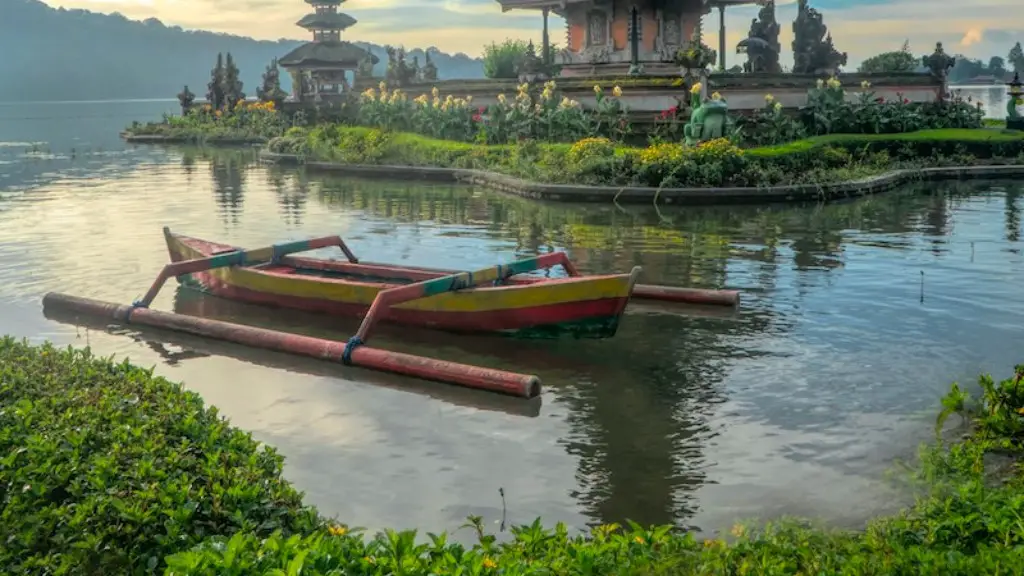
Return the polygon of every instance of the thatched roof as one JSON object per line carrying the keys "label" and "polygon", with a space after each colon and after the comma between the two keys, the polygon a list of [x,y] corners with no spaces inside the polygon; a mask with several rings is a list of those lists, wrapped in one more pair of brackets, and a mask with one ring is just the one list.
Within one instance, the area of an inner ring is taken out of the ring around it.
{"label": "thatched roof", "polygon": [[[344,66],[357,67],[369,52],[360,47],[345,41],[334,42],[330,41],[323,41],[319,42],[311,42],[301,45],[278,60],[279,65],[286,68],[295,67]],[[375,64],[380,60],[370,53],[371,60]]]}
{"label": "thatched roof", "polygon": [[324,29],[343,30],[357,23],[356,19],[346,14],[342,13],[314,14],[316,13],[305,16],[297,22],[297,25],[306,29]]}

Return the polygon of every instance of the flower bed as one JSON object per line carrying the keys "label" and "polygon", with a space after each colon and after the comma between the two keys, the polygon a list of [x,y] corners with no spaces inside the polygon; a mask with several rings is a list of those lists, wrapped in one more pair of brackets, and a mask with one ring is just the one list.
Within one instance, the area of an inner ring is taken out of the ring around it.
{"label": "flower bed", "polygon": [[296,128],[269,143],[270,152],[301,155],[307,160],[352,164],[430,166],[487,170],[538,182],[625,186],[676,187],[719,187],[770,186],[812,182],[825,183],[855,179],[895,169],[934,166],[1024,163],[1024,134],[994,130],[947,129],[898,134],[858,135],[836,134],[815,137],[779,145],[744,150],[721,138],[692,148],[665,142],[642,148],[624,147],[604,138],[585,138],[573,144],[548,144],[526,141],[511,145],[479,145],[426,138],[419,135],[331,125],[308,130]]}
{"label": "flower bed", "polygon": [[271,138],[281,135],[289,125],[288,121],[276,108],[274,102],[255,102],[242,100],[228,110],[213,109],[209,104],[192,108],[184,116],[164,115],[162,122],[146,123],[134,123],[125,130],[129,138],[152,139],[158,137],[165,141],[192,143],[243,142],[265,142]]}
{"label": "flower bed", "polygon": [[[15,574],[165,574],[186,576],[298,574],[422,575],[621,574],[963,574],[1016,573],[1024,544],[1024,480],[1018,473],[997,479],[984,469],[990,453],[1019,457],[1024,437],[1024,365],[1002,383],[982,376],[980,402],[970,412],[976,416],[973,434],[960,444],[925,448],[918,477],[929,490],[916,505],[895,517],[879,519],[862,532],[827,531],[787,520],[760,528],[736,525],[729,540],[699,540],[668,527],[600,526],[585,536],[570,536],[564,525],[546,529],[539,522],[514,528],[511,541],[499,544],[474,517],[467,524],[479,537],[473,547],[452,543],[443,535],[431,535],[425,543],[412,532],[387,532],[370,537],[319,517],[281,477],[281,458],[229,425],[195,395],[140,368],[90,356],[87,352],[30,346],[7,338],[0,340],[0,542],[0,573]],[[968,409],[973,404],[962,388],[954,384],[941,418]]]}

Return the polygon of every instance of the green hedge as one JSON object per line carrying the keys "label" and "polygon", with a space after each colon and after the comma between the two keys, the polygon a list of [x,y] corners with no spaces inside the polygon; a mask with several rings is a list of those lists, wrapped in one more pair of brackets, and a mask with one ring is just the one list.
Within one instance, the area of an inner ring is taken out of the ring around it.
{"label": "green hedge", "polygon": [[[256,575],[514,575],[825,574],[915,575],[922,574],[1018,574],[1024,571],[1024,481],[1019,474],[996,479],[984,469],[992,450],[1019,459],[1024,435],[1024,365],[1001,383],[983,376],[973,436],[951,448],[939,445],[924,450],[920,474],[930,491],[916,505],[895,517],[880,519],[861,532],[826,531],[788,520],[757,529],[737,525],[729,538],[699,541],[670,527],[601,526],[586,536],[570,536],[563,525],[545,529],[539,522],[513,528],[513,538],[499,544],[476,517],[465,528],[476,533],[477,543],[469,547],[450,542],[446,535],[386,531],[369,538],[342,525],[325,523],[281,477],[281,458],[223,420],[196,395],[130,364],[93,357],[88,352],[31,346],[6,337],[0,341],[0,574],[164,574],[185,576]],[[956,384],[944,402],[945,414],[969,410],[975,404]]]}
{"label": "green hedge", "polygon": [[210,537],[243,531],[265,536],[282,529],[283,533],[310,533],[320,522],[315,512],[302,504],[301,495],[281,478],[282,459],[270,448],[261,447],[248,434],[232,427],[196,395],[141,368],[92,357],[88,352],[29,346],[4,337],[0,347],[0,574],[142,574],[160,568],[166,555],[186,549]]}
{"label": "green hedge", "polygon": [[746,149],[717,144],[714,153],[690,149],[683,151],[677,145],[663,144],[643,149],[587,144],[585,154],[578,153],[585,141],[575,144],[550,144],[526,142],[515,145],[482,145],[436,140],[413,134],[385,132],[375,129],[327,125],[308,130],[294,128],[268,145],[271,152],[298,154],[310,160],[356,164],[380,164],[483,169],[541,182],[680,187],[770,186],[784,184],[821,183],[863,177],[899,168],[990,163],[1024,163],[1024,132],[990,129],[946,129],[897,134],[835,134],[815,137],[775,146]]}

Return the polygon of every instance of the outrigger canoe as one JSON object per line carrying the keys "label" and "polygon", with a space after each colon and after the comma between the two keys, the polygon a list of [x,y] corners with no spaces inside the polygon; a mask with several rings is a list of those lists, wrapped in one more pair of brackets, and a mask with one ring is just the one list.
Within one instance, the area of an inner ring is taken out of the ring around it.
{"label": "outrigger canoe", "polygon": [[[379,321],[466,333],[492,332],[531,338],[570,336],[581,338],[605,338],[614,336],[642,268],[634,267],[630,273],[556,278],[511,277],[518,269],[499,274],[502,281],[487,285],[426,294],[416,299],[384,307],[380,312]],[[440,270],[358,263],[341,244],[350,262],[291,256],[285,256],[249,265],[220,266],[177,276],[178,281],[216,296],[252,304],[358,318],[366,316],[378,294],[384,290],[444,276]],[[175,263],[241,252],[241,248],[173,233],[165,228],[164,233],[171,260]],[[572,265],[562,256],[562,264],[568,268]]]}

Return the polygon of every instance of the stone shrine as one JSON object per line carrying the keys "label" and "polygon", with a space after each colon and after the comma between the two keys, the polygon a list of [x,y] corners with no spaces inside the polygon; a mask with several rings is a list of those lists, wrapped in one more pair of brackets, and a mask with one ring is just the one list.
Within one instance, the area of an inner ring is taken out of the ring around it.
{"label": "stone shrine", "polygon": [[692,39],[702,17],[714,8],[718,9],[720,19],[718,61],[720,69],[725,67],[725,36],[724,9],[729,6],[762,4],[764,0],[497,0],[504,11],[519,9],[541,10],[544,19],[542,55],[547,55],[550,44],[547,20],[551,11],[564,18],[567,24],[565,48],[558,53],[562,77],[627,75],[630,71],[647,76],[679,76],[679,66],[676,62],[676,54]]}

